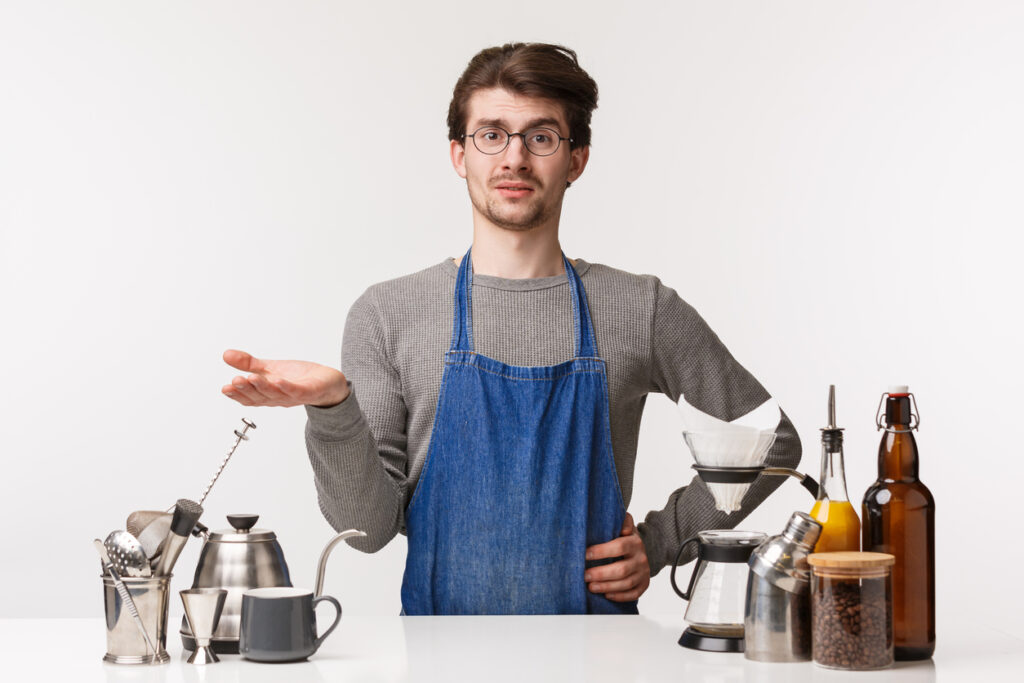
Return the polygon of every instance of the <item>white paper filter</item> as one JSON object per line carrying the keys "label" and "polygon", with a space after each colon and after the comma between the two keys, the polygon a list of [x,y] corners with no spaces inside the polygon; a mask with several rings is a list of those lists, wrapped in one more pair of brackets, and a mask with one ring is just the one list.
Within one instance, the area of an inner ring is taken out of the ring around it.
{"label": "white paper filter", "polygon": [[[771,398],[747,414],[730,422],[720,420],[697,409],[685,401],[685,397],[680,396],[678,407],[684,426],[684,437],[697,465],[712,467],[751,467],[763,465],[777,428],[781,415],[777,402]],[[715,500],[718,509],[727,513],[740,510],[743,498],[750,487],[750,483],[706,483]]]}
{"label": "white paper filter", "polygon": [[742,506],[742,501],[751,485],[750,483],[727,483],[705,482],[715,501],[716,508],[721,511],[726,512],[735,512],[740,510]]}

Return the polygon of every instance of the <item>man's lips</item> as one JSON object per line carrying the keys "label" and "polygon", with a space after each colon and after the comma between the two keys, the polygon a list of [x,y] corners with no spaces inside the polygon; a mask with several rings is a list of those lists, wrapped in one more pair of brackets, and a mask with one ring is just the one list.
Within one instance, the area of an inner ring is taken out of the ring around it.
{"label": "man's lips", "polygon": [[503,196],[513,198],[522,197],[526,196],[534,191],[530,185],[520,182],[501,181],[495,185],[495,189]]}

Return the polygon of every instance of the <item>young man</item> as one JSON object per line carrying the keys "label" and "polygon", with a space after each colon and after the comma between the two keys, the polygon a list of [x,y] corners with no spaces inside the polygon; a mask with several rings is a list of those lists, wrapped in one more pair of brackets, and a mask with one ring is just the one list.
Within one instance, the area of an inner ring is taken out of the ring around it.
{"label": "young man", "polygon": [[[628,513],[640,420],[647,393],[658,392],[730,421],[759,405],[770,396],[731,355],[695,311],[657,279],[563,257],[557,234],[565,190],[581,176],[589,160],[590,121],[598,89],[567,48],[541,44],[513,44],[484,50],[473,58],[455,87],[448,118],[452,165],[467,184],[473,215],[473,247],[460,259],[449,259],[417,273],[370,287],[350,310],[343,339],[341,371],[302,361],[264,361],[239,351],[225,352],[225,361],[249,375],[237,377],[222,391],[244,405],[305,405],[309,416],[306,437],[322,512],[335,529],[359,528],[368,536],[351,542],[358,549],[374,553],[398,533],[407,533],[409,548],[401,600],[406,614],[555,613],[633,613],[653,574],[672,561],[681,541],[702,529],[732,527],[773,490],[768,477],[754,485],[740,513],[718,513],[705,486],[698,479],[672,493],[663,510],[650,512],[638,527]],[[768,462],[795,468],[801,449],[792,424],[783,416]]]}

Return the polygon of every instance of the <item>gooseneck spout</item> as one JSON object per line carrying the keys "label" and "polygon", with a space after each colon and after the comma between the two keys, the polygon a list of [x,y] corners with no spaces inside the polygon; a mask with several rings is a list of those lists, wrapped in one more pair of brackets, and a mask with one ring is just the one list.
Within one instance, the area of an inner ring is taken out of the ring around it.
{"label": "gooseneck spout", "polygon": [[364,532],[355,529],[351,529],[340,533],[330,540],[324,548],[320,556],[318,564],[314,593],[314,597],[318,597],[322,594],[322,590],[325,576],[326,564],[329,556],[336,545],[340,542],[349,538],[367,536]]}

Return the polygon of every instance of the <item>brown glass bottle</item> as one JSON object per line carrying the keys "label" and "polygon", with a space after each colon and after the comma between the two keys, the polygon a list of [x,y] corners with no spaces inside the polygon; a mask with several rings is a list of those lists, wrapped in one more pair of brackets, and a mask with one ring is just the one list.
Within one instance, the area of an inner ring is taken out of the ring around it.
{"label": "brown glass bottle", "polygon": [[919,479],[919,458],[917,445],[912,430],[917,428],[918,418],[911,411],[911,396],[906,387],[893,387],[884,397],[885,430],[879,447],[877,480],[865,493],[862,507],[864,551],[891,553],[896,559],[892,572],[894,653],[895,660],[917,660],[932,657],[935,646],[935,503],[931,492]]}

